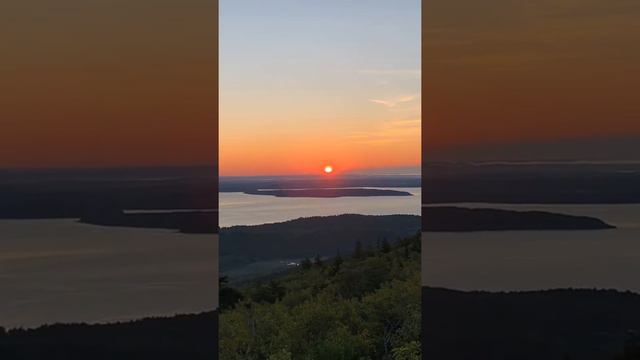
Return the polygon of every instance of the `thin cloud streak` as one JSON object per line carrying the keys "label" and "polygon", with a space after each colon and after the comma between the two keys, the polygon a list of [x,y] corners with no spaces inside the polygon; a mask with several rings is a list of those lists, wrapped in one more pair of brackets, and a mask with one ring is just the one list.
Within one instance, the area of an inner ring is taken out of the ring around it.
{"label": "thin cloud streak", "polygon": [[411,102],[415,100],[417,100],[418,96],[416,95],[409,95],[407,96],[399,97],[391,99],[368,99],[369,102],[376,104],[382,105],[389,108],[392,108],[402,104]]}

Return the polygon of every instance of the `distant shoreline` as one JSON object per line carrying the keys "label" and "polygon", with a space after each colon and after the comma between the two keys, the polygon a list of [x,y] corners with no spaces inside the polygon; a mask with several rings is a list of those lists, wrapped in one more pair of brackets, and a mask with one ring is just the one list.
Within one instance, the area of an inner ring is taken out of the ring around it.
{"label": "distant shoreline", "polygon": [[244,193],[250,195],[269,196],[295,198],[301,197],[310,198],[327,198],[350,197],[365,197],[388,196],[414,196],[409,192],[396,190],[384,189],[358,188],[317,188],[315,189],[292,189],[252,190],[244,191]]}
{"label": "distant shoreline", "polygon": [[617,228],[596,217],[569,215],[559,213],[543,211],[526,211],[506,210],[490,208],[472,208],[448,206],[439,206],[435,207],[423,206],[422,211],[422,225],[423,231],[434,232],[465,232],[488,231],[524,231],[547,230],[605,230]]}
{"label": "distant shoreline", "polygon": [[[539,230],[597,230],[614,229],[615,227],[597,218],[585,216],[577,216],[539,211],[521,211],[490,209],[472,209],[460,207],[427,207],[423,209],[422,224],[422,230],[430,232],[445,232]],[[123,211],[114,209],[109,211],[98,212],[80,217],[80,222],[94,225],[145,228],[156,228],[174,230],[189,234],[204,234],[217,233],[219,229],[217,225],[217,212],[188,211],[184,212],[138,213],[127,213]],[[284,224],[304,221],[304,217],[279,223]],[[243,226],[240,228],[258,228],[274,224],[260,224],[262,225]],[[386,217],[393,219],[394,215],[380,215],[376,218]],[[420,216],[414,215],[416,221],[420,223]],[[237,228],[232,226],[221,230]],[[332,217],[313,217],[329,219]]]}

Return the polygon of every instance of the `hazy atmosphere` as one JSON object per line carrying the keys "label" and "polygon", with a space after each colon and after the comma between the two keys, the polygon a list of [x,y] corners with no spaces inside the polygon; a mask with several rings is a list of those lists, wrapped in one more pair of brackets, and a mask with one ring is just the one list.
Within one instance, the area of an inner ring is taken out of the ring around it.
{"label": "hazy atmosphere", "polygon": [[4,0],[0,6],[0,47],[2,54],[0,94],[0,167],[91,167],[185,165],[210,165],[217,161],[216,147],[217,127],[215,123],[217,90],[216,53],[215,2],[200,0],[171,1],[81,0],[46,1],[42,0]]}
{"label": "hazy atmosphere", "polygon": [[425,121],[423,127],[426,148],[425,160],[583,160],[640,160],[640,103],[636,100],[640,81],[640,11],[640,2],[632,0],[588,0],[584,1],[562,0],[520,1],[497,0],[487,1],[460,0],[456,1],[429,1],[425,3],[424,34],[425,47],[424,62]]}

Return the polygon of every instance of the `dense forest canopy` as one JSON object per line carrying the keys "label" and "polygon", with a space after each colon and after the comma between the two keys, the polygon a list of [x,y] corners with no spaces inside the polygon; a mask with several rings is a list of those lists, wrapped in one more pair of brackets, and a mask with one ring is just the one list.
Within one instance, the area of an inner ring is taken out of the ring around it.
{"label": "dense forest canopy", "polygon": [[332,259],[305,259],[298,268],[268,280],[257,281],[240,289],[234,289],[223,285],[221,289],[220,358],[224,360],[241,360],[261,359],[276,360],[299,359],[330,360],[340,359],[349,360],[379,359],[416,360],[421,358],[420,329],[421,314],[420,293],[420,236],[416,235],[396,242],[383,241],[376,248],[365,248],[360,241],[353,244],[353,252],[347,256],[337,253]]}

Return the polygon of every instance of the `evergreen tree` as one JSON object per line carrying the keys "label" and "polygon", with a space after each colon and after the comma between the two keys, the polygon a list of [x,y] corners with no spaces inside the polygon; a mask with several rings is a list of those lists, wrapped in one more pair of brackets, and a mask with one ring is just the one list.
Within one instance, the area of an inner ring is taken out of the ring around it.
{"label": "evergreen tree", "polygon": [[242,294],[237,290],[229,286],[228,285],[228,278],[223,276],[219,278],[219,303],[220,309],[225,310],[234,308],[237,303],[243,298]]}
{"label": "evergreen tree", "polygon": [[354,259],[361,259],[365,257],[362,242],[358,240],[357,242],[356,240],[353,256]]}
{"label": "evergreen tree", "polygon": [[343,259],[342,259],[340,251],[338,250],[335,258],[334,259],[334,266],[340,267],[339,266],[343,264]]}
{"label": "evergreen tree", "polygon": [[319,254],[318,253],[315,257],[314,261],[314,265],[319,266],[317,267],[322,267],[323,265],[322,259],[321,258]]}
{"label": "evergreen tree", "polygon": [[389,253],[391,250],[391,245],[387,239],[385,238],[384,238],[380,249],[382,253]]}
{"label": "evergreen tree", "polygon": [[342,258],[339,250],[338,250],[335,258],[334,259],[333,264],[331,269],[331,273],[330,273],[332,276],[338,273],[343,262],[344,262]]}
{"label": "evergreen tree", "polygon": [[307,270],[311,268],[312,267],[312,263],[310,259],[309,258],[305,258],[301,263],[301,268],[305,270]]}

